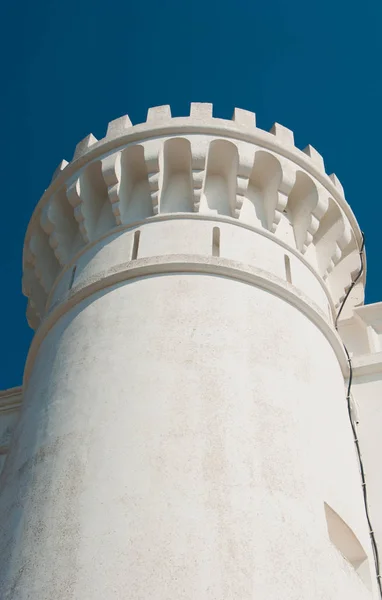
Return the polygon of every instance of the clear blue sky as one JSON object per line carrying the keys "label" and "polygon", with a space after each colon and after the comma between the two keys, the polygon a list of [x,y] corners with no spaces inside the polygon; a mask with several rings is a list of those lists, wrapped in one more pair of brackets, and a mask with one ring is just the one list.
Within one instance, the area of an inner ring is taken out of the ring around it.
{"label": "clear blue sky", "polygon": [[71,0],[20,0],[3,6],[0,42],[2,46],[2,217],[0,221],[1,343],[0,389],[21,384],[24,362],[32,336],[25,319],[25,300],[21,294],[21,258],[24,234],[33,209],[50,180],[53,171],[62,158],[70,159],[76,143],[90,132],[102,138],[109,120],[128,113],[134,123],[144,121],[148,106],[171,103],[173,115],[187,114],[189,101],[214,102],[215,116],[230,118],[234,106],[256,111],[258,127],[269,129],[275,120],[295,131],[296,145],[302,148],[311,143],[324,155],[328,173],[335,172],[343,183],[347,197],[366,235],[368,259],[367,302],[382,300],[380,269],[382,234],[380,222],[381,193],[380,189],[382,125],[381,121],[382,3],[376,0],[351,3],[347,0],[308,2],[304,0],[234,0],[217,3],[210,0],[169,1]]}

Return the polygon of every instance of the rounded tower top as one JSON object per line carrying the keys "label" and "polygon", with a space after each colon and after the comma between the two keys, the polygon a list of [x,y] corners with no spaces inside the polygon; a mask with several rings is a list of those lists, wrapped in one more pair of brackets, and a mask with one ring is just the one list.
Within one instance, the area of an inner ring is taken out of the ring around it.
{"label": "rounded tower top", "polygon": [[[149,108],[146,122],[133,126],[128,116],[123,116],[109,123],[105,137],[98,141],[91,133],[76,146],[72,162],[62,161],[53,176],[52,182],[37,204],[26,233],[23,260],[23,292],[28,298],[27,318],[31,328],[37,328],[42,318],[51,309],[53,292],[66,272],[73,268],[79,255],[103,238],[113,233],[134,227],[139,223],[178,216],[228,221],[259,232],[300,256],[326,288],[334,310],[339,306],[359,268],[359,253],[362,242],[362,235],[353,213],[345,199],[342,186],[335,174],[326,175],[323,157],[310,145],[302,151],[295,147],[293,132],[277,123],[267,132],[257,128],[254,113],[236,108],[231,121],[213,117],[211,104],[192,103],[189,116],[172,118],[169,105]],[[349,296],[348,305],[352,307],[363,303],[365,273]]]}

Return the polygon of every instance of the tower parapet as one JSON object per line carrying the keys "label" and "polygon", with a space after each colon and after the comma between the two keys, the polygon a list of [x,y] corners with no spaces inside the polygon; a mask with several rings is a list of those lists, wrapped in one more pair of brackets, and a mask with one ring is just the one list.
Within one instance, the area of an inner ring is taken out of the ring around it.
{"label": "tower parapet", "polygon": [[[359,267],[360,231],[351,209],[345,200],[342,186],[335,175],[326,175],[322,156],[310,145],[302,151],[294,146],[293,132],[276,123],[268,133],[255,127],[255,113],[236,108],[231,121],[213,118],[211,104],[192,104],[190,116],[172,118],[169,105],[149,109],[146,123],[133,126],[127,115],[109,123],[105,137],[99,141],[91,134],[78,144],[71,162],[63,161],[56,171],[51,184],[37,206],[27,232],[25,245],[23,290],[29,299],[27,316],[31,327],[37,328],[41,320],[64,295],[75,285],[81,270],[72,275],[80,256],[107,235],[115,235],[124,230],[137,228],[142,224],[172,218],[194,219],[193,227],[197,227],[196,219],[236,223],[249,231],[254,230],[263,236],[263,247],[257,252],[239,241],[232,256],[223,245],[221,256],[265,269],[278,276],[285,251],[292,262],[298,257],[309,273],[294,284],[332,318]],[[175,249],[168,247],[168,253],[203,255],[210,253],[210,249],[203,249],[185,239]],[[348,303],[349,308],[363,303],[364,276],[354,289]],[[280,249],[278,264],[267,264],[267,239],[276,242]],[[158,247],[152,250],[153,256],[166,252]]]}

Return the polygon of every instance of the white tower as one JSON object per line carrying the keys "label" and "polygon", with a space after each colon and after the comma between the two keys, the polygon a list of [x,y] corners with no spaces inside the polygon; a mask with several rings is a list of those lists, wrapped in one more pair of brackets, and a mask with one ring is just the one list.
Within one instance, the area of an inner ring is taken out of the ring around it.
{"label": "white tower", "polygon": [[[23,385],[23,406],[2,476],[1,509],[1,598],[8,600],[371,600],[375,571],[354,444],[346,404],[347,359],[334,324],[339,305],[360,266],[361,233],[336,176],[326,176],[322,158],[310,145],[302,152],[295,147],[292,132],[276,123],[269,133],[256,128],[254,113],[236,109],[232,121],[213,118],[211,104],[192,104],[190,117],[172,118],[168,106],[149,109],[147,122],[133,127],[127,116],[110,123],[105,138],[98,142],[91,134],[77,146],[72,162],[62,163],[36,208],[26,234],[23,285],[29,300],[27,318],[36,332],[27,360]],[[363,301],[363,276],[347,301],[344,317]]]}

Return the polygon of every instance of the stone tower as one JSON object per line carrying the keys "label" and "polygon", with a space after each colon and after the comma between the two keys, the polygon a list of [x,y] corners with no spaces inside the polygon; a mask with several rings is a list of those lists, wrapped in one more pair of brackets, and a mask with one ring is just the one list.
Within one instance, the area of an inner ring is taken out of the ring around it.
{"label": "stone tower", "polygon": [[[236,108],[232,121],[213,118],[210,104],[192,104],[189,117],[172,118],[168,106],[149,109],[147,122],[133,127],[127,115],[110,123],[102,141],[91,135],[78,144],[72,162],[61,164],[33,214],[25,239],[23,289],[28,298],[27,321],[36,330],[25,368],[22,406],[1,479],[1,599],[15,600],[365,600],[377,597],[376,574],[354,442],[346,402],[348,362],[336,325],[336,314],[360,267],[361,232],[335,175],[326,175],[322,157],[309,145],[303,152],[294,147],[293,132],[276,123],[270,133],[255,128],[255,114]],[[350,292],[341,316],[348,330],[363,303],[364,273]]]}

